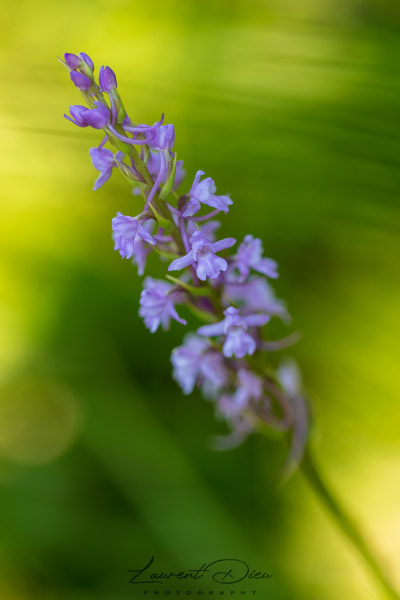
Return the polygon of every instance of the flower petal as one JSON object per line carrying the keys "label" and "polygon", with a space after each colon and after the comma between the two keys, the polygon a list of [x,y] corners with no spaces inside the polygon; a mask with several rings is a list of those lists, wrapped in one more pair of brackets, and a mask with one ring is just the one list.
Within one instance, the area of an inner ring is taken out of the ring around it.
{"label": "flower petal", "polygon": [[196,332],[200,335],[211,337],[222,335],[224,331],[224,320],[213,324],[201,326]]}
{"label": "flower petal", "polygon": [[229,196],[223,196],[211,195],[207,198],[202,200],[203,203],[220,211],[227,213],[229,210],[228,206],[232,205],[233,203]]}
{"label": "flower petal", "polygon": [[278,264],[272,259],[268,258],[264,258],[260,260],[253,268],[257,271],[269,277],[274,279],[279,277],[277,272]]}
{"label": "flower petal", "polygon": [[200,202],[197,200],[193,198],[191,198],[184,208],[183,215],[185,217],[193,216],[194,215],[200,210],[201,206]]}
{"label": "flower petal", "polygon": [[112,173],[112,169],[111,168],[102,172],[96,180],[93,189],[93,191],[95,191],[101,187],[110,178]]}
{"label": "flower petal", "polygon": [[193,253],[192,251],[190,252],[184,256],[174,260],[168,267],[168,271],[179,270],[180,270],[192,264],[193,264]]}
{"label": "flower petal", "polygon": [[224,239],[214,242],[210,245],[212,251],[215,253],[220,251],[231,247],[236,243],[236,239],[234,238],[224,238]]}
{"label": "flower petal", "polygon": [[243,317],[243,318],[245,322],[248,326],[262,326],[266,324],[270,319],[270,315],[264,314],[251,314],[253,315],[248,315]]}
{"label": "flower petal", "polygon": [[139,223],[138,226],[137,233],[140,237],[141,239],[147,243],[152,245],[156,245],[156,241],[152,235]]}

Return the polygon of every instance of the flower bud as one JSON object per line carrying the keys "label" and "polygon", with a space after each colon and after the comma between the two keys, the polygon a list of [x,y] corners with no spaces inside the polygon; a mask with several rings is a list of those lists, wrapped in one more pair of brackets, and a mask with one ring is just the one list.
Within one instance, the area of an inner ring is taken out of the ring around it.
{"label": "flower bud", "polygon": [[90,69],[93,73],[94,69],[94,64],[90,57],[85,53],[81,51],[80,56],[82,59]]}
{"label": "flower bud", "polygon": [[65,61],[70,69],[75,70],[80,66],[81,62],[81,58],[78,56],[74,54],[70,53],[65,53],[64,56]]}
{"label": "flower bud", "polygon": [[65,118],[70,121],[76,125],[80,127],[87,127],[88,123],[86,122],[85,117],[89,110],[87,107],[80,105],[70,105],[70,111],[71,117],[67,115],[64,115]]}
{"label": "flower bud", "polygon": [[83,74],[77,71],[71,71],[70,74],[71,79],[76,86],[76,87],[82,91],[85,91],[89,90],[92,84],[90,78]]}
{"label": "flower bud", "polygon": [[137,174],[135,172],[132,168],[123,162],[121,161],[116,160],[118,166],[121,172],[124,176],[126,178],[130,181],[140,181]]}
{"label": "flower bud", "polygon": [[115,74],[111,68],[107,66],[107,67],[101,66],[99,74],[99,83],[101,91],[109,93],[115,88],[117,87],[117,83]]}
{"label": "flower bud", "polygon": [[89,109],[85,115],[85,120],[87,124],[96,129],[101,129],[105,127],[109,124],[110,120],[110,112],[107,106],[98,102],[96,102],[97,108]]}

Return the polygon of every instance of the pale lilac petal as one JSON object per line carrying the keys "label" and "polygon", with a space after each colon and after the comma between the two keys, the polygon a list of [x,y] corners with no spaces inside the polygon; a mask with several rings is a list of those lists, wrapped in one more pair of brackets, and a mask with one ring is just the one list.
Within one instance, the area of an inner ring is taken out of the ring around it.
{"label": "pale lilac petal", "polygon": [[165,331],[169,328],[171,318],[178,321],[182,324],[186,325],[186,321],[180,318],[175,309],[174,304],[182,299],[182,293],[171,293],[173,288],[169,283],[163,280],[159,280],[148,277],[144,282],[144,288],[141,294],[139,314],[143,319],[146,327],[153,333],[157,330],[160,324]]}
{"label": "pale lilac petal", "polygon": [[273,260],[269,258],[262,258],[263,248],[261,240],[250,235],[246,235],[239,247],[233,263],[233,269],[237,269],[241,275],[235,279],[238,281],[243,281],[248,277],[251,268],[271,278],[278,278],[277,267],[277,263]]}
{"label": "pale lilac petal", "polygon": [[253,268],[257,271],[269,277],[274,279],[279,277],[277,272],[278,264],[272,259],[268,258],[264,258],[257,262],[257,263]]}
{"label": "pale lilac petal", "polygon": [[137,233],[140,237],[141,239],[147,243],[152,245],[156,245],[156,241],[152,235],[139,223],[138,226]]}
{"label": "pale lilac petal", "polygon": [[201,326],[197,331],[198,334],[203,336],[212,337],[222,335],[224,331],[224,321],[220,321],[220,322],[212,324]]}
{"label": "pale lilac petal", "polygon": [[229,209],[228,206],[233,204],[233,202],[228,196],[224,196],[210,195],[209,198],[203,199],[202,203],[214,208],[222,212],[228,213]]}
{"label": "pale lilac petal", "polygon": [[196,214],[200,209],[201,205],[199,201],[193,198],[191,198],[186,205],[183,212],[183,216],[186,217],[192,216]]}
{"label": "pale lilac petal", "polygon": [[205,174],[204,171],[200,170],[199,169],[196,173],[195,178],[193,182],[192,187],[189,193],[192,194],[193,190],[195,189],[199,182],[202,175],[203,176]]}
{"label": "pale lilac petal", "polygon": [[266,324],[270,319],[270,315],[262,314],[255,314],[251,315],[248,315],[243,317],[243,319],[248,326],[262,326]]}
{"label": "pale lilac petal", "polygon": [[232,329],[227,335],[223,348],[223,352],[224,356],[229,357],[235,356],[238,358],[242,358],[247,355],[253,355],[256,349],[256,344],[254,339],[242,329]]}
{"label": "pale lilac petal", "polygon": [[124,215],[120,212],[117,212],[117,216],[112,219],[112,228],[114,233],[118,236],[122,235],[126,238],[134,238],[136,234],[138,226],[138,222],[136,218]]}
{"label": "pale lilac petal", "polygon": [[[204,203],[210,198],[210,196],[214,194],[216,190],[215,182],[209,176],[202,181],[198,183],[191,193],[194,196],[201,202]],[[196,176],[197,178],[197,173]]]}
{"label": "pale lilac petal", "polygon": [[151,250],[149,247],[144,244],[142,240],[139,239],[139,243],[138,244],[136,238],[135,240],[134,249],[134,253],[132,259],[133,264],[136,264],[137,268],[137,272],[139,276],[143,276],[146,264],[147,256]]}
{"label": "pale lilac petal", "polygon": [[193,390],[202,367],[202,359],[207,351],[211,349],[208,341],[194,334],[190,334],[185,337],[184,344],[174,349],[171,355],[171,361],[173,365],[173,376],[182,389],[184,394],[190,394]]}
{"label": "pale lilac petal", "polygon": [[228,264],[226,260],[211,253],[207,253],[199,258],[197,263],[196,272],[197,276],[201,281],[205,281],[207,278],[214,279],[218,278],[221,271],[226,271],[228,267]]}
{"label": "pale lilac petal", "polygon": [[96,147],[90,148],[89,152],[94,168],[100,171],[107,169],[111,166],[115,164],[114,159],[114,155],[112,151],[108,149],[104,148],[100,149]]}
{"label": "pale lilac petal", "polygon": [[152,149],[163,151],[170,151],[174,145],[175,137],[174,126],[171,124],[167,124],[154,129],[153,131],[154,135],[149,143]]}
{"label": "pale lilac petal", "polygon": [[111,168],[107,170],[102,172],[96,180],[93,189],[93,191],[95,191],[101,187],[105,183],[110,179],[112,173],[112,169]]}
{"label": "pale lilac petal", "polygon": [[202,390],[205,396],[209,398],[214,398],[220,389],[228,385],[229,379],[229,375],[225,365],[223,357],[220,353],[214,352],[207,352],[202,358],[200,366],[200,370],[203,381]]}
{"label": "pale lilac petal", "polygon": [[169,266],[167,271],[180,270],[192,264],[193,264],[193,252],[191,251],[186,255],[177,259],[175,259]]}
{"label": "pale lilac petal", "polygon": [[236,239],[234,238],[228,238],[230,237],[211,243],[210,247],[211,247],[212,251],[216,253],[222,250],[232,247],[236,243]]}
{"label": "pale lilac petal", "polygon": [[187,325],[187,321],[179,316],[174,305],[170,305],[169,308],[169,313],[172,318],[178,322],[184,325]]}

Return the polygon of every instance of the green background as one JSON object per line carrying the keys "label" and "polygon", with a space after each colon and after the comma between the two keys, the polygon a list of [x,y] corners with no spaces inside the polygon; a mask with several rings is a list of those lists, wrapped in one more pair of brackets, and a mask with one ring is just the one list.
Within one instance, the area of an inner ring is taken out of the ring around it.
{"label": "green background", "polygon": [[[119,0],[54,2],[5,2],[2,10],[0,124],[1,132],[0,283],[0,597],[5,600],[122,600],[144,596],[128,582],[127,570],[139,568],[154,554],[159,569],[185,569],[230,555],[274,574],[270,581],[256,586],[258,598],[323,600],[381,598],[373,582],[298,473],[283,486],[278,479],[285,452],[278,442],[255,437],[234,451],[218,454],[209,448],[210,437],[225,430],[214,418],[212,406],[196,395],[185,398],[170,377],[169,351],[181,341],[185,329],[175,322],[168,333],[149,334],[137,313],[141,283],[133,266],[112,250],[111,221],[117,210],[135,215],[141,208],[117,173],[101,191],[91,192],[96,175],[87,150],[100,141],[100,133],[76,128],[61,117],[70,105],[82,101],[56,56],[85,50],[99,66],[107,63],[117,71],[119,90],[133,120],[154,123],[163,111],[176,128],[176,150],[185,161],[189,182],[199,167],[216,180],[219,193],[230,193],[235,203],[223,222],[222,234],[240,238],[248,232],[263,238],[266,254],[279,261],[281,277],[276,285],[279,297],[286,298],[294,326],[304,337],[291,351],[302,367],[305,385],[314,407],[313,447],[330,480],[366,529],[400,586],[399,307],[400,7],[394,0],[161,0],[133,2]],[[150,272],[162,274],[163,269],[152,256]]]}

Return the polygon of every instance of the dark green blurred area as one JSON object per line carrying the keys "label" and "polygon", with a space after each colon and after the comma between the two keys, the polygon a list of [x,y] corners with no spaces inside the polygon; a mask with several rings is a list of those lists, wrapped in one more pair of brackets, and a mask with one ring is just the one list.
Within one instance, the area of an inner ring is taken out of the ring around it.
{"label": "dark green blurred area", "polygon": [[[2,6],[0,125],[1,129],[0,280],[0,600],[123,600],[143,595],[129,583],[127,570],[141,567],[154,554],[161,569],[185,569],[230,555],[275,574],[268,583],[256,587],[258,598],[324,600],[377,598],[375,588],[298,473],[286,485],[277,485],[285,451],[277,441],[254,438],[230,453],[216,453],[209,448],[210,437],[225,430],[214,418],[212,406],[195,395],[185,398],[170,377],[169,351],[181,342],[185,330],[175,322],[168,333],[149,334],[137,314],[141,284],[134,267],[114,253],[109,233],[116,210],[135,215],[141,208],[117,173],[101,191],[90,192],[96,175],[87,150],[101,140],[96,132],[75,128],[61,117],[69,105],[82,101],[55,56],[85,50],[98,66],[108,64],[116,70],[120,92],[132,118],[139,122],[155,122],[163,111],[176,128],[176,149],[185,162],[189,183],[199,167],[215,179],[220,193],[230,192],[235,204],[223,221],[222,234],[241,238],[248,232],[263,238],[266,254],[279,261],[281,277],[276,286],[278,296],[286,299],[294,321],[290,329],[273,325],[271,337],[299,329],[304,339],[289,352],[299,361],[315,414],[313,445],[324,469],[376,543],[395,576],[400,550],[399,413],[400,103],[400,7],[394,0],[347,1],[180,0],[146,3],[119,1],[48,3],[41,0]],[[165,267],[152,256],[147,272],[162,275]]]}

